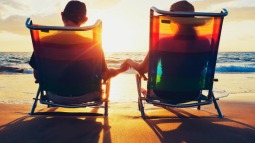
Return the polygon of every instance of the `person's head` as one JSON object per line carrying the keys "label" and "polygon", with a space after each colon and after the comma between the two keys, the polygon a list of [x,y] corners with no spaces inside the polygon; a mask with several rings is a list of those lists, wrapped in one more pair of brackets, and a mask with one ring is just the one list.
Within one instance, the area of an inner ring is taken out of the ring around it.
{"label": "person's head", "polygon": [[63,21],[65,26],[80,26],[80,25],[85,23],[86,22],[88,18],[86,16],[87,12],[85,3],[79,1],[73,0],[71,1],[69,1],[65,7],[64,11],[60,14],[62,15],[62,19]]}
{"label": "person's head", "polygon": [[[172,21],[177,24],[178,24],[179,28],[181,26],[183,28],[190,28],[194,27],[201,26],[205,25],[207,23],[206,19],[200,19],[193,16],[185,16],[190,18],[180,18],[184,16],[181,16],[175,17],[176,16],[172,17]],[[191,13],[195,12],[195,9],[193,5],[187,1],[186,0],[183,0],[176,2],[170,6],[170,11],[173,12],[186,12]]]}
{"label": "person's head", "polygon": [[170,11],[177,11],[190,12],[194,12],[195,10],[194,6],[192,4],[185,0],[181,0],[183,1],[179,1],[175,3],[170,6]]}
{"label": "person's head", "polygon": [[[190,37],[194,37],[195,34],[196,36],[196,30],[195,32],[194,26],[198,26],[205,23],[201,23],[201,21],[197,21],[194,19],[192,20],[188,19],[184,19],[180,18],[172,17],[172,19],[177,25],[176,33],[179,33],[175,36],[177,37],[178,36],[188,35]],[[193,5],[187,1],[186,0],[182,0],[177,2],[176,2],[171,5],[170,7],[170,11],[175,12],[195,12],[195,9]],[[193,18],[195,17],[190,17]],[[175,29],[174,27],[173,29]]]}

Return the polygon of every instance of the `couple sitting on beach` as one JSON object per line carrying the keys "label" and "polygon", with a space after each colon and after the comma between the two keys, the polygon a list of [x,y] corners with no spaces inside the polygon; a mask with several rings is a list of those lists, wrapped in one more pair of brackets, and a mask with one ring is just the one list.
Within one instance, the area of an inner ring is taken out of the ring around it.
{"label": "couple sitting on beach", "polygon": [[[87,14],[85,3],[78,1],[71,1],[69,2],[68,2],[64,10],[61,14],[64,25],[64,26],[68,26],[79,27],[87,21],[86,12]],[[107,67],[107,63],[103,57],[103,68],[102,66],[103,79],[106,80],[110,78],[114,77],[123,72],[124,72],[130,68],[134,69],[141,74],[149,72],[148,71],[149,55],[147,54],[145,58],[141,63],[137,63],[131,59],[128,59],[123,62],[120,67],[116,69],[110,68]],[[58,95],[49,91],[47,91],[46,96],[51,100],[55,102],[68,104],[69,103],[75,103],[73,104],[79,103],[86,102],[94,98],[95,93],[88,93],[80,95],[74,100],[70,97],[71,98],[65,97],[60,96],[62,95]],[[170,11],[179,11],[194,12],[194,8],[193,5],[186,1],[180,1],[175,3],[170,7]],[[183,32],[187,31],[190,33],[194,33],[189,37],[180,37],[183,38],[192,38],[196,35],[195,31],[193,27],[187,27],[183,26],[183,27],[179,26],[179,31],[177,31],[177,33],[175,37],[170,38],[166,39],[162,39],[164,44],[168,47],[170,43],[171,45],[171,40],[173,40],[173,38],[178,38],[178,32]],[[37,80],[37,69],[34,55],[33,53],[31,59],[29,63],[34,70],[34,75]],[[57,34],[51,37],[45,37],[41,40],[51,40],[58,39],[59,34],[57,36]],[[164,97],[168,98],[163,94],[169,94],[167,93],[160,93],[160,91],[153,91],[157,94],[161,94],[164,99]],[[204,46],[209,45],[206,40],[201,40],[204,42],[202,42]],[[196,97],[199,93],[195,93]],[[187,48],[187,45],[186,47],[184,46],[183,49]],[[81,39],[84,40],[90,40],[88,39]],[[66,39],[73,40],[69,38],[68,38]]]}

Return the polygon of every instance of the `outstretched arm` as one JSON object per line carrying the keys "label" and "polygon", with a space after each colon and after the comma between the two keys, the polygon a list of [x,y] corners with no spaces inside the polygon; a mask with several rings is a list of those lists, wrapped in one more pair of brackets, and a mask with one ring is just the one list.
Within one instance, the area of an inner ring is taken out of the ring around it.
{"label": "outstretched arm", "polygon": [[116,76],[121,73],[124,72],[130,68],[127,66],[122,66],[119,68],[110,68],[106,70],[103,74],[103,78],[105,81],[111,78]]}
{"label": "outstretched arm", "polygon": [[134,69],[141,74],[149,72],[148,71],[148,66],[149,58],[148,54],[147,54],[144,60],[140,63],[138,63],[130,59],[125,60],[122,65],[124,66],[128,65],[130,67]]}

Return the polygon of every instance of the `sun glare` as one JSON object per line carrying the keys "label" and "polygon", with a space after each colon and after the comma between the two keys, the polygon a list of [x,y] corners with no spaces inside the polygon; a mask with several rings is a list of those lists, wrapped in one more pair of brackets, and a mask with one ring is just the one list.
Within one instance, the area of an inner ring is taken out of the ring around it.
{"label": "sun glare", "polygon": [[140,47],[139,43],[143,43],[144,37],[148,38],[146,36],[142,37],[139,37],[143,40],[138,40],[138,34],[137,36],[138,31],[141,35],[141,30],[132,24],[132,23],[125,19],[121,18],[116,18],[112,17],[114,18],[107,18],[103,19],[102,38],[102,45],[105,52],[126,52],[137,51],[138,47],[137,49],[138,45]]}
{"label": "sun glare", "polygon": [[103,21],[102,38],[102,45],[105,52],[110,52],[119,51],[122,45],[125,41],[123,41],[124,37],[128,35],[123,36],[122,34],[125,33],[125,34],[127,33],[125,29],[123,27],[123,29],[119,26],[118,25],[114,19],[108,19]]}

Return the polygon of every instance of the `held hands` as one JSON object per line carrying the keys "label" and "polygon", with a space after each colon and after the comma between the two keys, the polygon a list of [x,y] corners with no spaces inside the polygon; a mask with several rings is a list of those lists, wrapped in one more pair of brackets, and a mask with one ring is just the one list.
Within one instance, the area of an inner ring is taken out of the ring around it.
{"label": "held hands", "polygon": [[130,59],[126,59],[120,66],[120,69],[122,69],[126,71],[127,70],[130,68],[131,68],[129,62],[130,64]]}
{"label": "held hands", "polygon": [[121,73],[124,72],[129,69],[129,66],[125,64],[123,65],[121,65],[120,68],[114,69],[115,68],[110,68],[105,72],[103,74],[103,80],[105,81],[111,78],[116,76]]}
{"label": "held hands", "polygon": [[137,63],[134,61],[130,59],[126,59],[120,66],[118,69],[115,69],[111,68],[106,71],[103,75],[103,78],[105,81],[113,77],[114,77],[119,74],[126,71],[130,68],[132,68],[142,75],[143,75],[144,72],[141,72],[140,65],[141,64]]}
{"label": "held hands", "polygon": [[121,65],[121,67],[124,66],[128,66],[128,67],[133,69],[140,73],[140,64],[130,59],[126,59]]}
{"label": "held hands", "polygon": [[126,59],[121,65],[120,68],[126,68],[127,67],[132,68],[138,72],[146,81],[147,79],[147,78],[144,74],[146,70],[141,66],[142,65],[130,59]]}
{"label": "held hands", "polygon": [[130,67],[130,66],[126,61],[128,60],[125,60],[120,66],[120,71],[123,72],[127,71]]}

